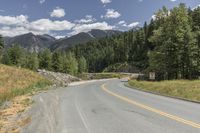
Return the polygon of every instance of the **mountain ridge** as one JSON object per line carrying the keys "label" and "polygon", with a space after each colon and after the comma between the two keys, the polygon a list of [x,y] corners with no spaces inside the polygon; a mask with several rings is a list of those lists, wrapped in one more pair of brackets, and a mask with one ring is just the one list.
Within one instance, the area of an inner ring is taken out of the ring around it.
{"label": "mountain ridge", "polygon": [[77,34],[70,37],[68,37],[66,36],[65,38],[57,39],[54,37],[47,34],[41,35],[34,35],[32,32],[12,37],[4,37],[5,47],[6,49],[13,46],[14,45],[18,45],[30,52],[37,52],[37,53],[47,48],[53,51],[57,50],[66,49],[74,46],[75,45],[86,43],[95,39],[99,39],[104,37],[111,36],[113,35],[122,33],[121,31],[113,30],[104,30],[92,29],[91,31],[87,32],[82,32]]}

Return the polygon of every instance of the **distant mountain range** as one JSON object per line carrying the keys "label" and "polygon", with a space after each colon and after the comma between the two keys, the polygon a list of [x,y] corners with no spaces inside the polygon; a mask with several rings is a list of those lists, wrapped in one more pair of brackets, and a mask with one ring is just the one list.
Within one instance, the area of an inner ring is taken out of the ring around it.
{"label": "distant mountain range", "polygon": [[54,37],[50,36],[45,34],[46,35],[35,35],[32,33],[27,33],[29,34],[25,34],[13,37],[4,37],[4,40],[6,48],[8,48],[14,45],[18,45],[30,52],[38,52],[42,50],[51,46],[56,40]]}
{"label": "distant mountain range", "polygon": [[57,50],[66,49],[73,46],[78,44],[82,44],[95,39],[98,39],[109,36],[108,37],[113,35],[122,33],[121,31],[109,30],[99,30],[95,29],[88,32],[83,32],[76,35],[70,37],[66,37],[61,39],[56,40],[55,38],[51,36],[46,34],[44,35],[35,35],[32,33],[25,34],[13,37],[4,37],[4,40],[6,48],[8,48],[14,45],[19,45],[23,48],[30,52],[38,52],[43,50],[46,48],[48,48],[52,50],[52,51]]}

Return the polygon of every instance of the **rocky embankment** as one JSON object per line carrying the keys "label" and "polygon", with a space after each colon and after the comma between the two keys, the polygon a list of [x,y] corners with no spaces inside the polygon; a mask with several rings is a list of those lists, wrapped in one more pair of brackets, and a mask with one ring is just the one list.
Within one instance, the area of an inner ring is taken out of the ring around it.
{"label": "rocky embankment", "polygon": [[39,68],[38,73],[46,78],[51,81],[54,85],[55,86],[68,86],[69,83],[77,81],[81,81],[82,80],[78,78],[70,75],[69,74],[54,72],[49,71],[45,70],[40,70]]}

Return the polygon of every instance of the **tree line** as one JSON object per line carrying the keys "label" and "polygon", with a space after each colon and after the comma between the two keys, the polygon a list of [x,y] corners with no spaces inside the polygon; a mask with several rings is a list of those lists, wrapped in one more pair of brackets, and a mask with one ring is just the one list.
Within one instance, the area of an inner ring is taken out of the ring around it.
{"label": "tree line", "polygon": [[67,73],[69,74],[76,75],[80,73],[88,72],[87,71],[87,63],[84,57],[82,56],[81,56],[78,58],[76,58],[74,54],[70,52],[67,53],[65,52],[56,51],[52,53],[49,49],[45,49],[44,51],[37,53],[30,53],[26,51],[18,45],[13,45],[13,46],[7,49],[2,55],[1,59],[1,63],[8,65],[14,66],[31,69],[32,70],[43,69],[51,71]]}
{"label": "tree line", "polygon": [[93,41],[88,43],[84,45],[78,45],[71,49],[76,55],[83,55],[87,60],[90,72],[100,72],[104,70],[109,68],[109,66],[114,66],[121,64],[129,64],[129,67],[132,67],[132,71],[139,72],[155,72],[158,80],[185,79],[197,79],[200,75],[200,7],[196,8],[192,10],[184,5],[186,4],[180,4],[179,6],[174,8],[170,10],[165,7],[156,12],[154,17],[149,24],[145,23],[142,28],[129,31],[122,34]]}
{"label": "tree line", "polygon": [[2,63],[7,64],[15,65],[32,69],[36,69],[38,68],[61,72],[67,72],[65,73],[75,74],[89,71],[90,72],[115,71],[119,71],[116,69],[124,70],[128,69],[131,72],[140,72],[147,73],[151,71],[156,73],[156,78],[159,80],[184,79],[197,79],[200,75],[200,7],[196,8],[192,10],[186,7],[184,3],[170,10],[165,7],[156,12],[154,17],[147,25],[146,21],[142,28],[134,29],[111,37],[107,37],[102,39],[94,40],[84,44],[77,45],[64,51],[58,51],[52,52],[47,49],[37,54],[33,53],[30,54],[22,50],[17,46],[9,48],[2,56]]}

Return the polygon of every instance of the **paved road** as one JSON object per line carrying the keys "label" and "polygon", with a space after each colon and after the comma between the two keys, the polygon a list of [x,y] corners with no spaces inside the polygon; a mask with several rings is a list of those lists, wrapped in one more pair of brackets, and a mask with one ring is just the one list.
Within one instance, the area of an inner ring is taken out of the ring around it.
{"label": "paved road", "polygon": [[[33,119],[39,116],[42,120],[38,120],[27,129],[24,133],[41,133],[47,132],[58,133],[200,133],[200,104],[193,103],[160,96],[155,95],[139,91],[125,87],[122,80],[115,79],[115,80],[97,82],[68,87],[54,91],[49,94],[48,93],[39,95],[36,102],[41,102],[40,109],[43,114],[38,115],[37,112],[33,118]],[[53,112],[58,112],[55,119],[51,114]],[[48,121],[43,117],[48,113]],[[34,113],[38,111],[38,107],[35,107]],[[45,125],[48,130],[44,130]],[[44,118],[46,122],[42,122]],[[52,125],[56,125],[56,127],[50,126]],[[41,122],[46,124],[47,125],[39,123]],[[53,101],[48,101],[49,99]],[[44,108],[45,112],[42,108]]]}
{"label": "paved road", "polygon": [[69,87],[62,91],[60,105],[62,121],[59,125],[61,133],[200,133],[200,105],[193,103],[155,95],[131,89],[124,86],[124,82],[120,80],[112,80],[110,81],[102,82],[98,82]]}

